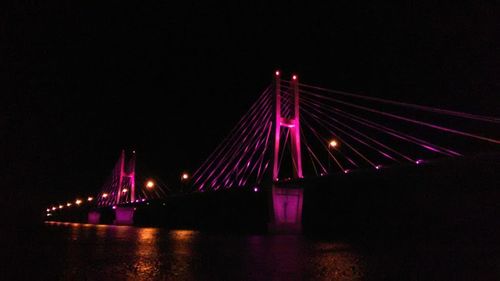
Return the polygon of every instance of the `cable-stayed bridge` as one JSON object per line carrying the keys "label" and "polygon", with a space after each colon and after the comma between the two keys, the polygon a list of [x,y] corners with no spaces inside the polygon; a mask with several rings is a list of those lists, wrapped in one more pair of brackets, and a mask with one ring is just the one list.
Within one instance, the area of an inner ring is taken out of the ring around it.
{"label": "cable-stayed bridge", "polygon": [[[500,147],[500,118],[456,111],[440,108],[328,89],[318,86],[300,83],[298,75],[291,75],[289,80],[283,79],[280,72],[276,70],[273,83],[265,88],[250,108],[222,141],[191,176],[183,175],[182,180],[190,185],[188,191],[192,193],[214,192],[231,189],[249,189],[255,192],[269,192],[272,196],[272,224],[274,228],[299,231],[301,226],[303,194],[299,181],[334,175],[346,175],[352,172],[371,170],[383,173],[385,169],[405,165],[423,166],[434,159],[459,157],[497,151]],[[170,194],[164,186],[135,186],[135,152],[127,162],[123,150],[109,178],[101,191],[85,199],[76,199],[75,205],[94,204],[96,208],[112,208],[115,213],[115,223],[133,223],[135,206],[166,198]],[[72,202],[55,204],[47,209],[47,216],[54,216],[63,209],[71,207]],[[101,214],[96,210],[89,213],[89,221],[98,222]]]}

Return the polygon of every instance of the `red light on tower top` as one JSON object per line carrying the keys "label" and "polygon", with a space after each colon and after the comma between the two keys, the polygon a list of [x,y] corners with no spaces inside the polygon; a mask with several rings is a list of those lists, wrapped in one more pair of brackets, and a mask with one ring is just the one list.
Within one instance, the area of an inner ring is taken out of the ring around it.
{"label": "red light on tower top", "polygon": [[292,78],[292,80],[297,80],[297,75],[293,75]]}
{"label": "red light on tower top", "polygon": [[275,73],[276,76],[279,76],[280,75],[280,71],[278,70],[276,70]]}

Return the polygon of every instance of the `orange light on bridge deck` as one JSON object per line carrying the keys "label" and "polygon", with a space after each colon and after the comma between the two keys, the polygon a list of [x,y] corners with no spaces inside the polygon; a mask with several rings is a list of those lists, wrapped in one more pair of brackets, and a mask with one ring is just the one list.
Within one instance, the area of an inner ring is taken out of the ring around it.
{"label": "orange light on bridge deck", "polygon": [[331,140],[329,143],[329,147],[330,147],[334,148],[338,146],[338,142],[335,140]]}
{"label": "orange light on bridge deck", "polygon": [[93,199],[94,198],[89,196],[87,199],[89,202],[93,200]]}
{"label": "orange light on bridge deck", "polygon": [[182,180],[187,180],[189,178],[189,174],[187,173],[183,173],[181,177]]}
{"label": "orange light on bridge deck", "polygon": [[78,199],[75,201],[75,204],[80,205],[82,202],[82,200]]}
{"label": "orange light on bridge deck", "polygon": [[56,207],[52,207],[52,210],[56,210],[57,208]]}
{"label": "orange light on bridge deck", "polygon": [[63,205],[59,205],[59,209],[62,209],[63,207]]}
{"label": "orange light on bridge deck", "polygon": [[146,184],[146,186],[148,189],[152,189],[155,185],[154,181],[150,180],[148,180]]}
{"label": "orange light on bridge deck", "polygon": [[122,193],[127,193],[128,191],[128,189],[124,188],[123,190],[122,188]]}
{"label": "orange light on bridge deck", "polygon": [[108,197],[108,194],[107,193],[103,193],[102,196],[104,198]]}
{"label": "orange light on bridge deck", "polygon": [[72,203],[68,203],[66,204],[68,207],[72,205]]}

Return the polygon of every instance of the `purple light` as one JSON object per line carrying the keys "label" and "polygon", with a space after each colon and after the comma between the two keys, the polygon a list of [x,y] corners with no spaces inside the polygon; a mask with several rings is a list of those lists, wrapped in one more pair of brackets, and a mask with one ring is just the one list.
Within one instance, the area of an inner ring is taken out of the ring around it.
{"label": "purple light", "polygon": [[423,160],[421,159],[416,160],[415,162],[417,165],[423,163]]}
{"label": "purple light", "polygon": [[140,200],[143,202],[146,200],[144,198]]}
{"label": "purple light", "polygon": [[258,187],[254,187],[253,191],[254,189],[254,192],[258,192],[259,188],[258,190]]}
{"label": "purple light", "polygon": [[114,206],[113,205],[112,209],[116,209],[118,207]]}
{"label": "purple light", "polygon": [[349,169],[345,169],[343,172],[346,174],[350,172],[350,170]]}
{"label": "purple light", "polygon": [[287,121],[280,121],[280,126],[291,128],[294,128],[295,127],[295,123]]}
{"label": "purple light", "polygon": [[440,151],[430,146],[426,145],[422,145],[422,147],[423,147],[434,152],[438,152],[439,154]]}
{"label": "purple light", "polygon": [[115,221],[119,223],[120,224],[131,224],[133,223],[133,219],[134,209],[128,208],[119,208],[121,209],[117,209],[115,213]]}
{"label": "purple light", "polygon": [[377,165],[376,164],[375,169],[379,170],[379,169],[383,167],[381,165]]}
{"label": "purple light", "polygon": [[357,166],[357,165],[351,158],[347,157],[346,157],[349,162],[355,166]]}
{"label": "purple light", "polygon": [[303,189],[292,189],[280,188],[278,192],[273,192],[272,198],[273,202],[274,216],[275,220],[278,224],[287,223],[297,223],[301,221],[302,211],[303,193]]}

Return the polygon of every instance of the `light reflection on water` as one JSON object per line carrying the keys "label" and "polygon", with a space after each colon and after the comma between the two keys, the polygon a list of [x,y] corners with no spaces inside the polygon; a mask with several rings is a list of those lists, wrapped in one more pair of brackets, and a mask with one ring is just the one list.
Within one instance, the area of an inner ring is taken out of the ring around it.
{"label": "light reflection on water", "polygon": [[61,256],[57,261],[60,274],[55,275],[61,280],[363,280],[364,276],[363,259],[348,244],[312,241],[300,236],[211,234],[189,230],[170,230],[155,228],[139,228],[127,226],[117,226],[59,223],[50,222],[46,226],[47,235],[58,238],[52,241]]}
{"label": "light reflection on water", "polygon": [[136,239],[134,255],[134,259],[131,265],[131,270],[128,274],[128,280],[145,280],[157,277],[159,276],[159,262],[160,258],[158,246],[158,234],[159,230],[155,228],[143,228],[135,232],[137,234]]}

